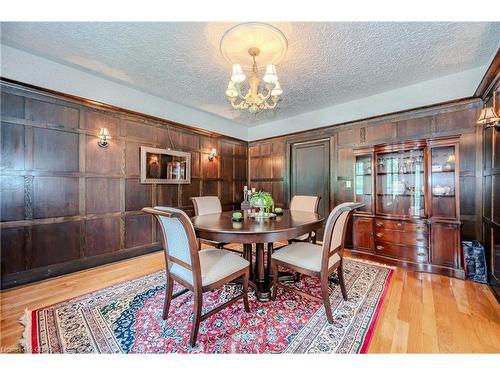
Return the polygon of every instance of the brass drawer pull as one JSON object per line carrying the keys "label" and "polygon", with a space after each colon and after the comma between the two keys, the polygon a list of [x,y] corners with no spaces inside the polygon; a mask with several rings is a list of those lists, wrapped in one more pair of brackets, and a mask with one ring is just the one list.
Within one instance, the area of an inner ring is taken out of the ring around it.
{"label": "brass drawer pull", "polygon": [[401,223],[397,223],[397,227],[402,227],[402,224]]}
{"label": "brass drawer pull", "polygon": [[381,233],[376,233],[376,236],[380,238],[381,237],[383,237],[383,234]]}
{"label": "brass drawer pull", "polygon": [[376,222],[376,226],[378,227],[382,227],[383,225],[383,223],[381,222]]}
{"label": "brass drawer pull", "polygon": [[377,248],[375,249],[379,250],[383,250],[385,248],[383,246],[379,245],[375,247]]}

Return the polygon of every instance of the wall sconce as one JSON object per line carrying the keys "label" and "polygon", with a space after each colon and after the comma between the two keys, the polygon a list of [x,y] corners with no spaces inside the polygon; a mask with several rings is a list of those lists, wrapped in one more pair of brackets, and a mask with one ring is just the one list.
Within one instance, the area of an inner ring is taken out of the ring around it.
{"label": "wall sconce", "polygon": [[208,159],[209,161],[213,161],[216,156],[217,156],[217,152],[215,148],[212,148],[210,154],[209,152]]}
{"label": "wall sconce", "polygon": [[109,132],[107,128],[101,128],[98,137],[99,138],[98,142],[97,142],[100,147],[104,148],[108,147],[109,143],[109,139],[111,139]]}
{"label": "wall sconce", "polygon": [[497,130],[500,130],[500,116],[494,111],[497,107],[497,100],[498,92],[494,92],[493,97],[493,106],[489,107],[484,106],[481,112],[479,119],[477,120],[477,124],[486,125],[485,129],[493,127]]}

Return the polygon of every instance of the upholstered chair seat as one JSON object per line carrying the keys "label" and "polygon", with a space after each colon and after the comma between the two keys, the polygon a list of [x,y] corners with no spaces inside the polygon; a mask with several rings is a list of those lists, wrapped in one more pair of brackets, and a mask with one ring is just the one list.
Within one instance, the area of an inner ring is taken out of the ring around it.
{"label": "upholstered chair seat", "polygon": [[315,235],[315,234],[314,230],[313,232],[302,235],[295,238],[294,240],[298,241],[302,241],[303,242],[308,241],[310,237]]}
{"label": "upholstered chair seat", "polygon": [[[323,254],[323,250],[322,246],[305,242],[297,242],[284,247],[275,251],[272,258],[295,266],[318,272],[321,270],[321,262]],[[339,254],[334,254],[329,260],[329,267],[334,266],[332,265],[341,260]]]}
{"label": "upholstered chair seat", "polygon": [[[212,248],[199,251],[201,275],[202,286],[206,287],[234,273],[249,267],[249,262],[238,255],[223,250]],[[176,275],[192,285],[193,283],[192,272],[178,264],[173,264],[170,270],[172,274]]]}

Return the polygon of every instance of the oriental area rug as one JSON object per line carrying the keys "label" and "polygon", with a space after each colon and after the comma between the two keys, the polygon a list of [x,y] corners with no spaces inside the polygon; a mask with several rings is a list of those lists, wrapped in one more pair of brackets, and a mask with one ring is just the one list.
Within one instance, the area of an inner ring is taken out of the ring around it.
{"label": "oriental area rug", "polygon": [[[323,304],[280,289],[276,300],[265,303],[257,301],[250,287],[250,313],[246,313],[240,301],[212,316],[201,323],[196,347],[191,348],[188,343],[192,317],[192,296],[189,292],[173,300],[167,322],[162,319],[162,312],[165,288],[165,273],[162,271],[33,311],[26,311],[21,320],[25,327],[22,343],[25,352],[30,353],[366,353],[393,271],[391,267],[364,261],[345,258],[344,263],[345,280],[348,293],[348,302],[342,299],[339,284],[331,283],[332,292],[330,298],[332,304],[334,323],[328,325]],[[221,289],[204,294],[203,313],[241,292],[241,285],[230,284]],[[295,286],[320,297],[320,287],[317,279],[303,275]],[[180,289],[180,285],[175,285],[174,292]]]}

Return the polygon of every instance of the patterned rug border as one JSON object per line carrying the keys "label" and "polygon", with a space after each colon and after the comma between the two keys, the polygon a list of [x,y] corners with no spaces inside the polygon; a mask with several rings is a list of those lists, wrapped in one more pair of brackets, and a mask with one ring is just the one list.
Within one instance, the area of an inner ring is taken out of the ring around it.
{"label": "patterned rug border", "polygon": [[[36,322],[37,312],[65,302],[76,301],[87,297],[92,294],[97,293],[109,288],[118,287],[136,279],[149,276],[162,271],[160,270],[149,274],[145,274],[133,279],[118,282],[99,289],[94,290],[78,296],[66,299],[32,310],[25,308],[24,312],[18,320],[24,327],[22,335],[19,342],[25,354],[39,354],[36,330],[37,325]],[[369,328],[366,334],[364,342],[359,354],[366,354],[370,345],[384,302],[385,302],[388,290],[391,284],[394,272],[397,267],[390,265],[360,258],[345,257],[351,261],[373,265],[389,269],[390,271],[387,277],[382,294],[381,294],[372,320]]]}

